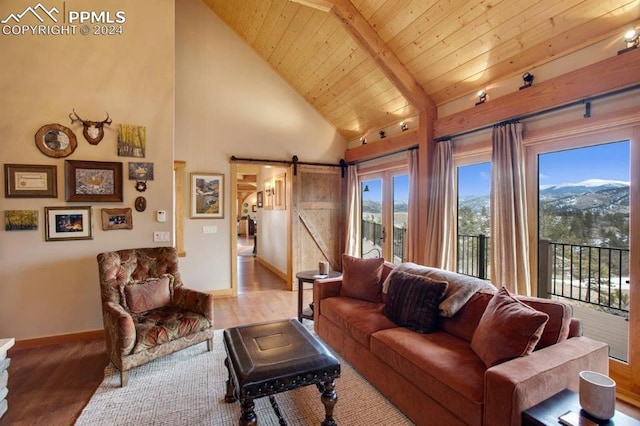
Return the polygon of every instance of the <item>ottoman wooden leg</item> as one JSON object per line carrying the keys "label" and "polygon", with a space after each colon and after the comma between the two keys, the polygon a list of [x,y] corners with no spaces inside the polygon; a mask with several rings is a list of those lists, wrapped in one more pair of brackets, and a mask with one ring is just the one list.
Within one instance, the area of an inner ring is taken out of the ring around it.
{"label": "ottoman wooden leg", "polygon": [[323,390],[321,400],[325,408],[325,420],[320,424],[323,426],[336,426],[337,424],[333,417],[333,410],[335,405],[337,401],[337,394],[335,390],[335,379],[329,379],[324,382]]}
{"label": "ottoman wooden leg", "polygon": [[239,420],[239,426],[257,426],[257,417],[254,411],[254,405],[253,398],[248,398],[241,401],[241,408],[242,412],[241,416]]}
{"label": "ottoman wooden leg", "polygon": [[235,396],[235,389],[231,379],[231,372],[228,357],[227,359],[226,357],[224,362],[226,367],[228,371],[228,378],[226,382],[226,389],[225,402],[230,403],[237,401],[237,399]]}

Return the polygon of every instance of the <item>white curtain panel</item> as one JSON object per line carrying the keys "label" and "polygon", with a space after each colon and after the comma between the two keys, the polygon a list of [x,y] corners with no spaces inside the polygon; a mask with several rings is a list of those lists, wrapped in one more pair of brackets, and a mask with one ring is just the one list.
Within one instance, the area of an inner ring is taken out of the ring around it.
{"label": "white curtain panel", "polygon": [[425,265],[437,267],[448,270],[455,271],[455,244],[456,220],[454,174],[452,144],[450,140],[436,143],[431,177],[430,192],[428,200],[427,225],[427,236],[425,244]]}
{"label": "white curtain panel", "polygon": [[412,148],[407,154],[409,173],[409,188],[408,207],[407,228],[405,238],[405,261],[418,263],[422,263],[417,258],[419,244],[418,225],[419,221],[418,212],[418,204],[419,194],[418,187],[419,173],[418,150]]}
{"label": "white curtain panel", "polygon": [[498,286],[504,285],[510,292],[522,295],[531,295],[527,218],[527,213],[525,191],[525,175],[522,142],[523,124],[518,122],[511,122],[494,126],[492,140],[491,218],[491,281]]}
{"label": "white curtain panel", "polygon": [[347,206],[346,241],[345,253],[351,256],[359,257],[361,250],[361,234],[360,230],[361,212],[360,184],[358,176],[358,169],[356,165],[349,165],[347,169]]}

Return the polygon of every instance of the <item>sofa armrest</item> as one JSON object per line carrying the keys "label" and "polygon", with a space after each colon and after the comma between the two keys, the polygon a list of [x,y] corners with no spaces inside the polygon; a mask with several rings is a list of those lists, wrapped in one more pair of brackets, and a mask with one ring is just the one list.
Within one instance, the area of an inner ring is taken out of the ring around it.
{"label": "sofa armrest", "polygon": [[212,294],[187,288],[182,286],[174,289],[174,297],[173,304],[183,309],[199,313],[207,318],[211,326],[213,326],[214,314],[214,299]]}
{"label": "sofa armrest", "polygon": [[[130,354],[136,342],[136,331],[132,316],[120,305],[112,302],[107,302],[103,307],[103,317],[105,328],[105,333],[107,344],[107,350],[112,360],[120,369],[122,367],[121,358],[122,356]],[[116,361],[116,359],[120,361],[120,365]]]}
{"label": "sofa armrest", "polygon": [[534,352],[527,356],[514,359],[488,369],[485,374],[485,386],[484,390],[485,400],[484,425],[520,425],[522,412],[543,401],[566,388],[578,391],[579,372],[585,370],[597,371],[604,374],[608,374],[608,345],[585,337],[575,337]]}
{"label": "sofa armrest", "polygon": [[314,314],[314,328],[316,328],[319,322],[318,319],[321,313],[321,301],[326,298],[339,296],[342,284],[342,276],[332,278],[318,279],[314,281],[313,290]]}

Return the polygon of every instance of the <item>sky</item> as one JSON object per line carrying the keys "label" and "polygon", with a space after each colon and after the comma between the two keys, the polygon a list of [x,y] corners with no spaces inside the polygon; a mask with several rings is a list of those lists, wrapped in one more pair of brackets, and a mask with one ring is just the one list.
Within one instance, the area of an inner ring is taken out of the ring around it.
{"label": "sky", "polygon": [[[629,182],[630,178],[629,169],[629,142],[625,141],[544,154],[539,156],[539,185],[557,185],[565,183],[576,183],[591,179],[599,179],[623,181]],[[458,183],[460,196],[478,195],[488,195],[490,191],[490,176],[491,172],[490,163],[482,163],[458,168]]]}
{"label": "sky", "polygon": [[[625,181],[630,181],[629,166],[629,141],[625,141],[544,154],[539,156],[539,185],[557,185],[565,183],[576,183],[591,179],[599,179]],[[481,195],[488,195],[490,192],[491,164],[487,162],[458,168],[458,184],[460,196]],[[381,201],[382,185],[382,179],[363,180],[362,186],[368,186],[369,192],[362,192],[363,200]],[[394,200],[408,201],[408,175],[394,176]]]}

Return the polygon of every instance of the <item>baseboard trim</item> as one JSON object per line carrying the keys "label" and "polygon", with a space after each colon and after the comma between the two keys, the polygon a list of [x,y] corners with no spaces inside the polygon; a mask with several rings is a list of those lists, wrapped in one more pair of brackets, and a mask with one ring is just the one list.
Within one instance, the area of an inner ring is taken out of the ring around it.
{"label": "baseboard trim", "polygon": [[14,347],[14,349],[20,349],[59,344],[90,340],[104,339],[105,335],[103,328],[98,330],[94,330],[82,332],[51,336],[28,339],[16,340]]}
{"label": "baseboard trim", "polygon": [[257,261],[286,282],[287,282],[288,278],[286,273],[284,273],[278,269],[278,268],[271,264],[270,263],[259,256],[257,256],[256,259]]}

